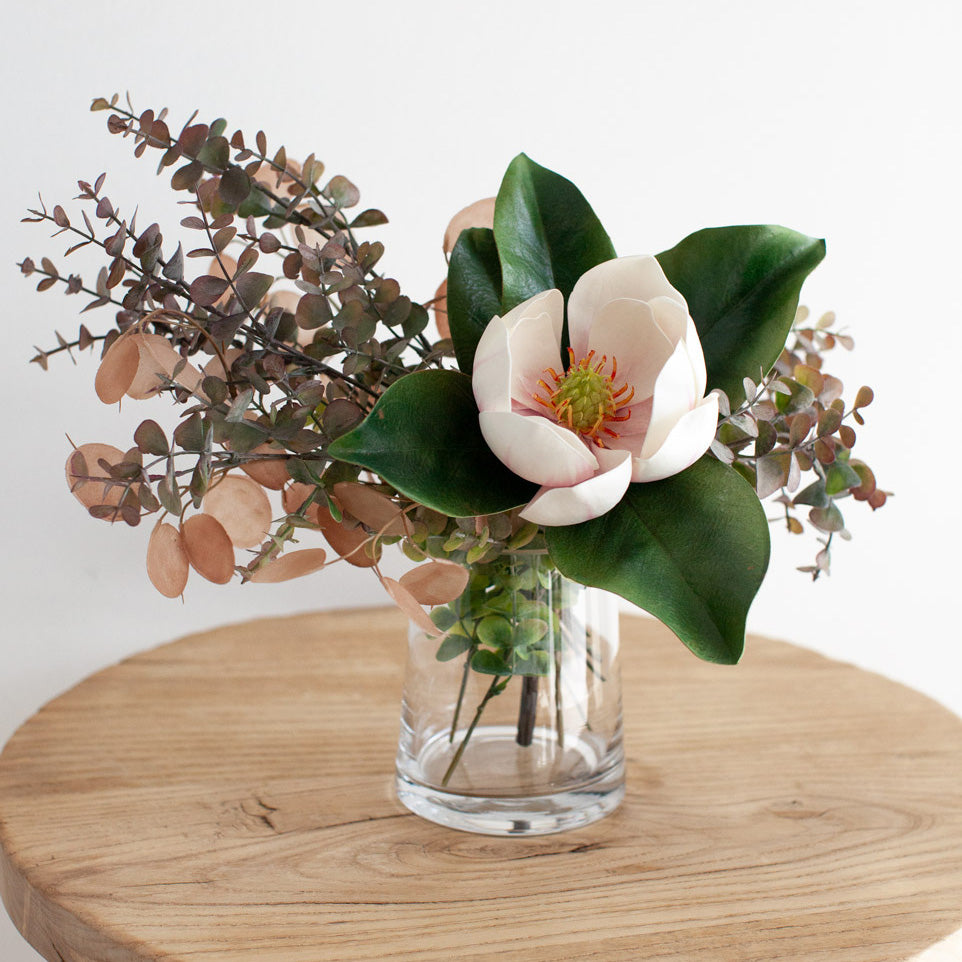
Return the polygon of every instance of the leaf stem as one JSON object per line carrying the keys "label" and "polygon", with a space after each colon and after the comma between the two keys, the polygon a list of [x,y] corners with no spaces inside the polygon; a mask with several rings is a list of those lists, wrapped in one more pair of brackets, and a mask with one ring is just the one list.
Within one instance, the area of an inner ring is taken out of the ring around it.
{"label": "leaf stem", "polygon": [[511,676],[506,676],[502,682],[502,676],[495,676],[491,684],[477,708],[474,716],[461,742],[446,771],[441,783],[442,787],[446,787],[450,779],[458,765],[474,731],[488,702],[496,695],[501,694]]}

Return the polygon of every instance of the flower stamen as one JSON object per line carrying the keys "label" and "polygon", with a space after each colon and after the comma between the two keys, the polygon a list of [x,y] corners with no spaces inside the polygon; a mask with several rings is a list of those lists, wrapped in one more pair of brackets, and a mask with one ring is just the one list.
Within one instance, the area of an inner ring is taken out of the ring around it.
{"label": "flower stamen", "polygon": [[[635,395],[634,387],[625,382],[616,386],[618,367],[616,358],[602,354],[599,358],[595,349],[579,360],[573,349],[568,347],[568,368],[560,374],[552,368],[546,368],[537,384],[548,396],[547,400],[540,394],[532,394],[533,401],[551,410],[557,422],[576,433],[586,441],[605,448],[601,434],[618,439],[619,433],[610,427],[611,423],[628,421],[632,413],[626,408]],[[604,373],[610,363],[610,373]]]}

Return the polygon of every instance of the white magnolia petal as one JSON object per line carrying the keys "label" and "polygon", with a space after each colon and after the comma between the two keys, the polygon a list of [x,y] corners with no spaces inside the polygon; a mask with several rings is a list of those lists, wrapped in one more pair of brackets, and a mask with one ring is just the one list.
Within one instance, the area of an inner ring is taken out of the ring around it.
{"label": "white magnolia petal", "polygon": [[658,375],[652,397],[652,410],[642,456],[648,457],[661,447],[668,433],[682,416],[694,408],[700,399],[695,393],[694,377],[686,345],[680,342]]}
{"label": "white magnolia petal", "polygon": [[480,410],[501,411],[510,411],[510,393],[512,365],[508,341],[508,331],[502,318],[495,316],[487,325],[477,344],[473,365],[472,384],[475,399]]}
{"label": "white magnolia petal", "polygon": [[687,307],[682,295],[671,286],[657,260],[650,254],[612,259],[592,268],[578,279],[568,299],[568,315],[570,343],[577,355],[582,356],[587,351],[588,331],[599,308],[608,301],[621,298],[647,301],[659,296],[670,297]]}
{"label": "white magnolia petal", "polygon": [[479,416],[480,427],[486,442],[496,456],[514,473],[525,479],[541,485],[566,486],[579,483],[591,477],[598,468],[598,462],[585,443],[574,433],[543,417],[499,411],[482,411]]}
{"label": "white magnolia petal", "polygon": [[541,525],[550,526],[577,524],[599,516],[610,510],[621,500],[631,480],[632,460],[629,452],[598,449],[596,453],[603,470],[584,482],[566,487],[543,487],[520,513],[520,517],[527,521]]}
{"label": "white magnolia petal", "polygon": [[671,343],[673,347],[686,338],[690,319],[686,305],[674,298],[665,296],[659,296],[651,299],[649,303],[659,327]]}
{"label": "white magnolia petal", "polygon": [[559,345],[561,341],[564,313],[564,300],[562,294],[557,289],[551,289],[537,294],[523,302],[504,315],[503,321],[507,329],[511,331],[525,318],[534,317],[546,313],[552,318],[556,328],[556,339]]}
{"label": "white magnolia petal", "polygon": [[651,397],[658,374],[671,356],[674,346],[662,332],[649,305],[641,301],[620,298],[608,302],[601,307],[591,326],[588,338],[588,349],[596,351],[596,357],[604,356],[617,358],[618,368],[617,385],[626,384],[634,388],[636,400]]}
{"label": "white magnolia petal", "polygon": [[[627,421],[615,422],[613,426],[620,437],[628,436],[633,438],[632,445],[636,443],[640,447],[648,430],[652,409],[652,398],[648,397],[639,401],[635,401],[629,406],[619,409],[619,415],[628,415]],[[620,447],[613,443],[619,439],[605,437],[605,445]]]}
{"label": "white magnolia petal", "polygon": [[532,399],[535,392],[544,396],[550,392],[538,388],[538,380],[546,377],[545,372],[549,367],[559,373],[562,369],[560,343],[560,330],[556,333],[555,319],[545,311],[536,316],[524,318],[509,333],[509,348],[512,366],[510,393],[516,404],[529,409],[536,409],[539,405]]}
{"label": "white magnolia petal", "polygon": [[681,418],[671,430],[661,447],[649,457],[633,460],[632,481],[643,482],[660,480],[681,472],[700,458],[708,448],[715,435],[718,417],[717,395],[712,394],[704,399],[700,404]]}
{"label": "white magnolia petal", "polygon": [[697,396],[704,395],[707,384],[707,375],[703,349],[693,320],[689,316],[685,338],[685,341],[695,380],[695,391]]}

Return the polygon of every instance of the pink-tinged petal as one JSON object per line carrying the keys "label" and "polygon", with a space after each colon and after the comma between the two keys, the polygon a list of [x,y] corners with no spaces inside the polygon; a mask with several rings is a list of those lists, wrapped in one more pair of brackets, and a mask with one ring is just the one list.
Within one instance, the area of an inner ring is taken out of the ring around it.
{"label": "pink-tinged petal", "polygon": [[689,317],[685,337],[685,341],[695,380],[695,391],[698,396],[704,395],[707,384],[707,375],[703,349],[694,322]]}
{"label": "pink-tinged petal", "polygon": [[556,328],[555,319],[545,312],[539,315],[522,319],[509,334],[509,349],[512,363],[511,396],[514,404],[527,409],[538,409],[539,405],[533,399],[534,394],[539,394],[547,400],[547,395],[551,393],[538,385],[539,379],[551,379],[545,373],[548,367],[559,373],[563,370],[560,346],[560,329]]}
{"label": "pink-tinged petal", "polygon": [[633,460],[632,481],[643,482],[660,480],[681,472],[700,458],[708,448],[716,432],[718,416],[717,394],[706,398],[676,423],[659,449],[650,457]]}
{"label": "pink-tinged petal", "polygon": [[[640,401],[636,401],[626,407],[619,409],[619,415],[629,414],[627,420],[612,423],[611,427],[616,430],[619,436],[632,438],[631,444],[640,446],[644,440],[644,436],[647,432],[651,417],[653,399],[649,397]],[[604,440],[606,445],[618,448],[617,437],[613,439],[605,436]]]}
{"label": "pink-tinged petal", "polygon": [[564,300],[559,290],[551,289],[540,293],[523,302],[504,315],[503,322],[510,333],[525,318],[537,317],[542,314],[548,314],[552,319],[555,326],[555,340],[559,345],[561,341],[564,315]]}
{"label": "pink-tinged petal", "polygon": [[640,255],[613,259],[598,265],[588,271],[576,282],[568,301],[569,336],[571,345],[579,357],[587,352],[588,333],[599,308],[608,301],[623,298],[647,301],[659,296],[667,296],[685,305],[684,298],[669,283],[660,265],[652,255]]}
{"label": "pink-tinged petal", "polygon": [[513,472],[521,477],[540,485],[565,486],[576,484],[591,477],[598,468],[598,462],[585,443],[575,434],[544,417],[523,415],[510,412],[482,411],[479,416],[481,430],[486,442],[496,456]]}
{"label": "pink-tinged petal", "polygon": [[588,338],[588,350],[595,350],[597,360],[603,355],[616,358],[618,367],[617,386],[627,383],[635,392],[635,400],[651,397],[658,374],[671,356],[674,346],[662,332],[649,305],[641,301],[619,298],[602,305],[591,327]]}
{"label": "pink-tinged petal", "polygon": [[659,373],[652,396],[653,400],[650,420],[643,450],[643,456],[648,457],[659,449],[678,420],[695,407],[701,399],[695,395],[694,377],[686,345],[682,341],[675,349],[672,355]]}
{"label": "pink-tinged petal", "polygon": [[657,323],[673,347],[685,339],[690,320],[686,304],[671,297],[661,296],[650,299],[649,303]]}
{"label": "pink-tinged petal", "polygon": [[477,345],[473,366],[472,385],[475,398],[480,411],[509,411],[512,366],[508,343],[508,331],[502,318],[495,316],[488,324],[481,336]]}
{"label": "pink-tinged petal", "polygon": [[566,487],[543,487],[520,513],[520,517],[527,521],[546,526],[577,524],[599,516],[610,510],[621,500],[631,480],[632,460],[629,452],[597,449],[596,454],[602,469],[598,474],[581,483]]}

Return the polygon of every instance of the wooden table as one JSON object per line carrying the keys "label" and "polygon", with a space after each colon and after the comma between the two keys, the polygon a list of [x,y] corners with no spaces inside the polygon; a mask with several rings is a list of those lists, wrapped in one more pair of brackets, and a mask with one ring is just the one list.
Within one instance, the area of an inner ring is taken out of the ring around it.
{"label": "wooden table", "polygon": [[752,638],[743,664],[734,670],[698,663],[654,621],[623,620],[629,794],[619,813],[584,830],[534,839],[496,839],[453,832],[406,814],[391,793],[404,644],[403,619],[394,611],[370,610],[254,622],[200,634],[125,660],[51,702],[17,732],[0,757],[0,888],[7,910],[28,941],[50,962],[411,960],[765,962],[881,962],[962,957],[952,934],[962,928],[962,721],[921,695],[878,677],[784,644]]}

